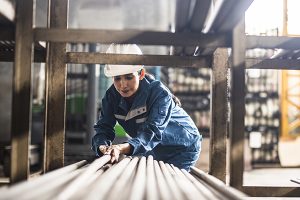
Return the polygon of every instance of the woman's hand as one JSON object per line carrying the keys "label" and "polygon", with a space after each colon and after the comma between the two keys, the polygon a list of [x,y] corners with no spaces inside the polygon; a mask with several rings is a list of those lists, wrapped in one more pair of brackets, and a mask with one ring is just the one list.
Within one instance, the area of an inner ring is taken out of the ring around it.
{"label": "woman's hand", "polygon": [[128,143],[122,143],[124,144],[119,144],[110,146],[100,145],[99,148],[100,152],[104,154],[112,156],[110,162],[113,163],[118,162],[120,154],[127,154],[131,152],[131,145]]}

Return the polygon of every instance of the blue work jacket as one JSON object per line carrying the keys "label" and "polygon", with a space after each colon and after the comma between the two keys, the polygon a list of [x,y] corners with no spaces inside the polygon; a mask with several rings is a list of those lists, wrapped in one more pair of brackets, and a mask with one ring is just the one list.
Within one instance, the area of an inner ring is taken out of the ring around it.
{"label": "blue work jacket", "polygon": [[140,81],[139,88],[130,108],[126,101],[117,91],[113,84],[107,91],[102,101],[102,107],[100,117],[94,127],[96,133],[92,140],[92,148],[96,153],[97,156],[101,156],[98,146],[103,145],[110,145],[115,137],[114,127],[117,121],[131,138],[127,141],[133,148],[132,155],[153,155],[155,160],[161,160],[167,163],[172,164],[180,168],[189,169],[197,160],[200,153],[202,136],[200,135],[196,126],[192,120],[186,112],[174,102],[172,94],[161,82],[147,76]]}

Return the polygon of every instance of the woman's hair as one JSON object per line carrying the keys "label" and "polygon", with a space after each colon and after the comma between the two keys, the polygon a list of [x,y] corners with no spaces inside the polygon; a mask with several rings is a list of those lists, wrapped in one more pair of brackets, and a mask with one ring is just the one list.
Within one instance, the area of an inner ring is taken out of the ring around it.
{"label": "woman's hair", "polygon": [[181,102],[178,97],[177,97],[173,94],[172,93],[172,98],[176,105],[178,105],[180,108],[182,106]]}

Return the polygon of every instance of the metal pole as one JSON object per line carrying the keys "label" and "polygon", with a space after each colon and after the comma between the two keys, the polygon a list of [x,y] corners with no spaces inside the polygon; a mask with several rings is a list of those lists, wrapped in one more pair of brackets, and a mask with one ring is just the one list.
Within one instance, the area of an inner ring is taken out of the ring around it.
{"label": "metal pole", "polygon": [[154,167],[153,156],[149,155],[147,159],[147,167],[146,171],[147,175],[146,192],[146,199],[151,200],[155,200],[159,199],[158,194],[157,181],[155,176]]}
{"label": "metal pole", "polygon": [[[90,187],[91,189],[94,185],[97,179],[101,178],[100,177],[105,171],[104,167],[103,167],[97,171],[86,181],[84,186],[70,197],[70,199],[85,199],[87,191],[90,191]],[[51,199],[55,199],[55,195],[54,197]]]}
{"label": "metal pole", "polygon": [[245,23],[245,19],[246,18],[242,17],[240,22],[234,29],[232,33],[232,56],[231,79],[231,105],[230,128],[230,147],[229,151],[230,155],[229,168],[229,184],[237,189],[242,190],[243,183],[244,161],[244,149],[245,127],[244,121],[245,115],[245,54],[246,48]]}
{"label": "metal pole", "polygon": [[139,166],[138,167],[136,176],[133,184],[131,193],[128,199],[133,200],[144,199],[144,194],[146,187],[146,176],[145,178],[146,170],[146,158],[144,157],[142,157],[139,162]]}
{"label": "metal pole", "polygon": [[32,71],[32,52],[33,32],[32,28],[33,24],[33,0],[18,0],[16,3],[16,20],[15,43],[15,59],[14,63],[13,86],[11,129],[11,154],[10,177],[10,181],[13,183],[27,179],[29,174],[29,151],[31,128],[31,107],[32,102],[31,89],[32,79],[31,75]]}
{"label": "metal pole", "polygon": [[[191,199],[201,199],[206,198],[197,188],[195,184],[191,180],[186,177],[182,171],[173,165],[172,164],[172,168],[175,172],[179,178],[178,180],[181,187],[187,195],[188,198]],[[169,167],[171,168],[168,164],[167,166],[169,169]],[[193,194],[192,196],[189,194]]]}
{"label": "metal pole", "polygon": [[207,187],[201,182],[193,176],[188,172],[187,171],[182,169],[182,170],[184,174],[190,181],[194,183],[195,187],[199,190],[202,195],[203,195],[204,199],[208,199],[212,200],[219,199],[215,196],[216,195],[212,193],[212,191],[207,188],[209,187]]}
{"label": "metal pole", "polygon": [[69,185],[65,188],[63,192],[59,194],[59,196],[55,199],[64,199],[62,200],[68,199],[78,190],[83,186],[84,186],[86,181],[99,169],[105,165],[106,163],[110,161],[111,157],[110,155],[105,155],[97,159],[87,167],[87,169],[79,176]]}
{"label": "metal pole", "polygon": [[[67,67],[65,63],[66,43],[49,43],[47,47],[46,79],[45,110],[44,156],[44,163],[43,168],[45,172],[53,170],[64,166],[64,156],[65,134],[65,122],[66,100]],[[49,0],[49,13],[48,24],[50,29],[55,28],[67,28],[68,6],[68,0]]]}
{"label": "metal pole", "polygon": [[[109,193],[107,197],[107,199],[126,199],[126,191],[124,191],[124,189],[127,190],[127,188],[129,188],[131,189],[128,184],[131,177],[132,179],[135,174],[135,171],[137,167],[137,163],[138,163],[139,159],[138,157],[134,157],[128,165],[121,176],[115,184],[114,189],[114,191]],[[121,194],[123,195],[120,195]]]}
{"label": "metal pole", "polygon": [[172,194],[173,194],[174,199],[181,200],[179,199],[184,199],[184,196],[181,191],[177,184],[175,182],[172,176],[169,172],[166,166],[165,166],[164,162],[160,161],[159,160],[159,164],[160,166],[165,179],[166,179],[167,185],[168,185],[170,189]]}
{"label": "metal pole", "polygon": [[248,196],[235,189],[227,186],[221,181],[218,179],[194,167],[191,168],[193,174],[194,174],[198,177],[203,180],[223,195],[229,199],[235,200],[239,200]]}
{"label": "metal pole", "polygon": [[[88,144],[91,142],[94,131],[93,127],[96,121],[97,117],[97,108],[98,88],[98,83],[97,74],[96,69],[97,71],[97,65],[95,64],[88,64],[88,85],[87,104],[87,111],[86,109],[87,117],[87,134],[85,139],[85,143]],[[96,44],[90,44],[89,47],[89,52],[95,52],[96,50]]]}
{"label": "metal pole", "polygon": [[[68,173],[63,176],[58,177],[54,180],[43,184],[44,185],[39,185],[39,189],[37,190],[33,188],[31,191],[32,192],[27,192],[23,194],[22,193],[22,198],[27,199],[41,199],[45,200],[47,195],[48,197],[49,195],[49,199],[53,199],[51,197],[55,196],[60,193],[57,191],[59,190],[65,186],[69,182],[83,172],[83,169],[78,169],[74,171]],[[16,195],[15,197],[11,199],[16,199],[17,197]]]}
{"label": "metal pole", "polygon": [[223,181],[225,184],[226,180],[226,149],[227,139],[228,121],[227,123],[228,115],[228,107],[227,103],[228,95],[228,82],[227,78],[228,62],[228,54],[227,49],[222,49],[218,48],[213,55],[213,60],[211,76],[210,91],[211,100],[210,101],[210,109],[211,113],[210,118],[210,140],[209,163],[209,173]]}
{"label": "metal pole", "polygon": [[119,177],[122,173],[128,164],[131,160],[131,158],[127,157],[129,158],[125,158],[120,162],[115,165],[111,168],[95,181],[94,186],[91,188],[89,190],[86,194],[86,197],[83,199],[92,200],[98,200],[105,199],[107,195],[108,195],[110,190],[113,186],[118,180]]}
{"label": "metal pole", "polygon": [[7,190],[7,192],[2,194],[1,193],[1,198],[5,199],[9,197],[19,197],[23,194],[30,190],[33,190],[42,185],[46,183],[55,181],[58,177],[61,177],[66,175],[81,167],[87,163],[84,159],[83,161],[78,162],[73,164],[48,173],[36,179],[31,180],[30,182],[25,182],[25,181],[18,184],[14,185],[12,190]]}
{"label": "metal pole", "polygon": [[160,195],[160,199],[175,199],[174,194],[173,194],[168,186],[166,179],[165,179],[162,171],[160,167],[159,166],[158,162],[155,159],[154,161],[154,165],[155,173],[157,180],[158,190]]}

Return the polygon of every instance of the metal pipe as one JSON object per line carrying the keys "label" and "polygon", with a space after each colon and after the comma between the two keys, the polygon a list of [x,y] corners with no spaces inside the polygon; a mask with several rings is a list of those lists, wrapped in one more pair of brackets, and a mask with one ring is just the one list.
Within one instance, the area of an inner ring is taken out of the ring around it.
{"label": "metal pipe", "polygon": [[71,184],[67,186],[65,190],[61,193],[59,195],[56,199],[62,199],[64,200],[70,198],[77,190],[81,188],[90,177],[99,169],[108,162],[110,161],[111,157],[110,155],[105,155],[97,159],[87,167],[87,169],[74,180]]}
{"label": "metal pipe", "polygon": [[160,195],[160,199],[174,199],[176,198],[173,193],[172,193],[170,188],[168,186],[166,179],[165,179],[160,167],[159,166],[158,162],[155,159],[154,162],[154,167],[155,173],[157,180],[158,190]]}
{"label": "metal pipe", "polygon": [[[126,158],[125,158],[120,162],[114,165],[101,176],[95,181],[94,186],[87,191],[85,199],[90,200],[98,199],[97,200],[105,199],[112,187],[117,181],[118,178],[122,173],[130,161],[132,159],[128,157]],[[78,199],[80,198],[76,198],[74,199]]]}
{"label": "metal pipe", "polygon": [[[95,172],[95,174],[94,174],[86,181],[84,186],[70,197],[70,199],[85,199],[86,193],[86,191],[90,191],[88,190],[92,187],[96,180],[97,179],[105,172],[105,170],[103,166],[101,169]],[[49,200],[51,199],[55,199],[55,195],[54,197],[49,199]],[[58,192],[57,194],[59,194]]]}
{"label": "metal pipe", "polygon": [[[53,194],[57,195],[58,194],[57,191],[58,190],[78,176],[79,174],[83,172],[83,169],[79,169],[59,177],[54,180],[56,181],[50,181],[39,186],[39,189],[29,192],[22,194],[22,199],[44,199],[42,200],[49,199],[53,199],[49,196],[53,196]],[[15,196],[10,199],[14,199],[18,198],[18,196]],[[51,198],[46,198],[44,197],[48,196]]]}
{"label": "metal pipe", "polygon": [[[127,196],[123,194],[125,194],[124,188],[126,188],[128,187],[128,183],[130,183],[130,178],[135,178],[132,176],[134,176],[138,161],[139,161],[139,159],[138,157],[134,157],[128,165],[121,176],[115,184],[114,189],[114,191],[109,193],[107,197],[107,199],[126,199]],[[122,194],[124,195],[119,195]]]}
{"label": "metal pipe", "polygon": [[186,170],[182,169],[182,171],[187,178],[191,181],[204,197],[206,199],[208,199],[213,200],[218,199],[212,192],[211,190],[210,190],[203,184],[188,172]]}
{"label": "metal pipe", "polygon": [[[98,83],[97,70],[99,70],[96,64],[88,64],[88,95],[87,99],[88,103],[87,104],[87,113],[89,113],[87,116],[87,136],[85,139],[85,144],[89,144],[92,139],[93,134],[94,132],[93,125],[94,125],[97,118],[97,101],[96,101],[98,97]],[[89,52],[96,52],[96,43],[95,45],[94,43],[89,45]]]}
{"label": "metal pipe", "polygon": [[30,190],[33,190],[42,185],[46,183],[51,182],[58,178],[59,177],[64,176],[69,173],[81,167],[88,162],[85,160],[82,161],[78,162],[68,166],[55,170],[45,174],[42,176],[36,179],[32,180],[29,181],[31,182],[26,181],[19,183],[13,186],[13,188],[9,190],[8,189],[6,193],[1,194],[1,198],[5,199],[13,195],[14,196],[20,196]]}
{"label": "metal pipe", "polygon": [[181,191],[177,184],[175,182],[173,178],[169,172],[167,168],[164,163],[165,162],[159,161],[159,164],[161,168],[162,172],[171,191],[172,194],[173,192],[174,199],[179,199],[177,200],[184,199],[184,196]]}
{"label": "metal pipe", "polygon": [[139,164],[135,178],[132,188],[131,193],[128,199],[133,200],[144,199],[144,193],[146,185],[146,176],[145,178],[146,170],[146,158],[144,157],[142,157],[139,162]]}
{"label": "metal pipe", "polygon": [[245,197],[247,197],[248,196],[235,189],[227,186],[221,181],[218,179],[208,174],[207,174],[199,169],[195,168],[196,167],[191,167],[191,169],[192,173],[196,175],[198,177],[203,180],[222,194],[226,197],[233,200],[239,200]]}
{"label": "metal pipe", "polygon": [[151,200],[155,200],[159,199],[158,194],[157,181],[155,176],[154,167],[153,156],[149,155],[147,159],[147,172],[146,170],[147,175],[146,192],[146,199]]}
{"label": "metal pipe", "polygon": [[[57,175],[50,178],[48,174],[44,175],[46,179],[42,177],[37,178],[34,185],[28,182],[27,190],[20,190],[17,184],[18,193],[15,193],[14,186],[10,188],[4,189],[0,188],[1,192],[0,199],[16,199],[22,197],[22,199],[82,199],[94,200],[111,199],[136,199],[134,200],[145,199],[151,200],[160,199],[176,199],[180,200],[187,199],[207,199],[211,200],[222,199],[241,199],[246,196],[227,186],[217,179],[197,169],[192,168],[193,175],[172,165],[163,163],[165,162],[153,160],[153,156],[149,156],[146,161],[146,157],[133,157],[126,157],[118,163],[112,165],[109,169],[105,170],[105,165],[111,158],[108,154],[96,160],[89,165],[82,166],[85,161],[66,167],[67,169],[56,170],[61,173],[51,172]],[[62,174],[61,171],[67,172]]]}
{"label": "metal pipe", "polygon": [[[171,167],[171,166],[167,164],[166,166],[169,168],[170,168],[173,169],[176,174],[178,178],[178,183],[181,187],[184,192],[189,199],[206,199],[206,198],[196,187],[196,185],[185,176],[182,171],[173,165],[172,164],[172,168]],[[192,194],[194,195],[189,195]]]}

